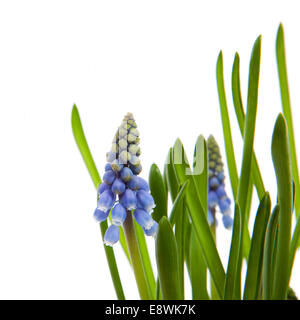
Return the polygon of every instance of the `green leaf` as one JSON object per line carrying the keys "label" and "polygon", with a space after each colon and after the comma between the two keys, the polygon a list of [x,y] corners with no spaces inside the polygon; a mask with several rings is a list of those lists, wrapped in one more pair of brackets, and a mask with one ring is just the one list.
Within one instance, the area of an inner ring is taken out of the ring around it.
{"label": "green leaf", "polygon": [[[85,163],[96,189],[100,182],[101,184],[101,180],[90,151],[84,134],[78,110],[75,104],[72,110],[71,121],[73,133],[76,142],[79,150]],[[113,249],[110,247],[104,245],[104,248],[110,271],[117,297],[121,300],[124,300],[125,298],[117,266]],[[100,224],[101,233],[103,239],[107,228],[107,221],[105,221]]]}
{"label": "green leaf", "polygon": [[184,234],[185,240],[185,260],[188,273],[190,278],[191,278],[191,274],[190,257],[190,245],[191,237],[192,227],[190,222],[189,221],[189,214],[187,218],[188,221],[186,225],[185,232],[185,236]]}
{"label": "green leaf", "polygon": [[191,169],[187,162],[187,158],[185,154],[183,146],[180,140],[178,138],[173,149],[174,168],[179,182],[182,184],[189,180],[189,185],[185,195],[186,202],[193,227],[196,233],[206,263],[208,267],[217,290],[220,297],[223,295],[225,280],[225,272],[210,230],[204,210],[201,203],[200,198]]}
{"label": "green leaf", "polygon": [[263,287],[262,285],[263,292],[262,292],[264,300],[270,300],[272,297],[272,288],[274,277],[273,279],[274,272],[273,268],[275,263],[273,257],[275,256],[274,252],[276,249],[276,234],[278,225],[279,207],[280,206],[276,205],[273,211],[269,221],[267,229],[264,249],[263,268]]}
{"label": "green leaf", "polygon": [[238,188],[237,201],[239,205],[241,214],[241,227],[242,232],[241,236],[242,242],[242,246],[240,252],[239,262],[237,271],[237,275],[239,279],[236,283],[237,289],[240,284],[243,250],[243,245],[244,233],[248,232],[246,217],[246,212],[248,193],[250,183],[251,161],[252,163],[254,138],[256,116],[257,110],[259,74],[260,66],[261,37],[259,36],[256,40],[253,47],[251,57],[249,71],[248,90],[247,105],[247,109],[245,121],[243,154],[242,159],[241,171]]}
{"label": "green leaf", "polygon": [[167,157],[164,170],[167,182],[168,188],[168,189],[170,192],[171,197],[173,204],[175,200],[179,189],[179,183],[177,179],[176,174],[174,170],[173,161],[173,151],[171,147],[170,149],[167,156]]}
{"label": "green leaf", "polygon": [[243,255],[246,260],[247,261],[248,261],[249,251],[250,251],[251,241],[249,232],[248,227],[250,215],[251,205],[252,201],[253,187],[252,179],[250,179],[249,188],[248,192],[247,197],[245,212],[246,221],[245,226],[246,224],[245,231],[243,234]]}
{"label": "green leaf", "polygon": [[181,293],[180,286],[179,274],[178,265],[178,254],[176,240],[170,224],[166,217],[162,217],[159,223],[159,227],[156,240],[156,259],[157,263],[158,273],[162,296],[163,300],[179,300],[183,298]]}
{"label": "green leaf", "polygon": [[[238,53],[236,53],[233,66],[232,73],[232,93],[235,111],[237,118],[240,130],[242,137],[244,137],[245,118],[245,114],[242,101],[240,87],[239,63],[239,57]],[[253,155],[251,171],[252,176],[257,192],[259,199],[261,200],[265,194],[265,190],[261,174],[259,168],[257,159],[255,154],[253,151]]]}
{"label": "green leaf", "polygon": [[180,291],[183,298],[184,300],[184,270],[185,248],[185,229],[186,223],[189,223],[188,219],[185,219],[187,210],[185,208],[184,201],[184,197],[183,197],[180,202],[179,206],[178,207],[179,211],[177,215],[176,214],[175,231],[175,237],[177,245],[178,251],[178,265],[179,273]]}
{"label": "green leaf", "polygon": [[152,164],[149,175],[149,186],[156,205],[152,214],[153,219],[158,222],[159,222],[162,216],[167,216],[167,195],[163,178],[159,169],[156,164]]}
{"label": "green leaf", "polygon": [[278,72],[280,84],[280,89],[282,104],[282,108],[284,116],[285,117],[288,131],[288,136],[290,152],[291,156],[292,174],[295,185],[296,196],[295,199],[296,216],[298,216],[300,209],[300,180],[297,161],[296,145],[295,142],[292,115],[288,83],[286,61],[285,52],[284,33],[282,24],[280,24],[277,34],[276,45],[276,52]]}
{"label": "green leaf", "polygon": [[291,234],[292,202],[292,187],[291,164],[288,138],[287,135],[287,129],[284,117],[280,113],[276,121],[272,139],[272,157],[276,175],[279,203],[280,208],[278,230],[278,240],[275,270],[273,297],[275,299],[286,299],[289,277],[289,254]]}
{"label": "green leaf", "polygon": [[134,221],[134,225],[137,237],[139,248],[140,253],[144,271],[145,271],[145,277],[151,294],[151,298],[154,299],[156,295],[156,282],[154,276],[150,258],[148,251],[147,245],[144,232],[140,226],[136,223],[135,218]]}
{"label": "green leaf", "polygon": [[190,246],[190,255],[189,253],[190,261],[190,275],[192,290],[192,296],[193,300],[209,300],[209,297],[207,289],[207,269],[206,264],[203,257],[200,245],[195,232],[192,227],[191,233]]}
{"label": "green leaf", "polygon": [[217,85],[219,98],[224,137],[225,146],[227,162],[234,199],[236,199],[237,195],[238,185],[238,175],[233,146],[231,131],[230,123],[227,105],[225,90],[224,85],[223,67],[223,63],[222,50],[219,54],[217,61],[216,73],[217,79]]}
{"label": "green leaf", "polygon": [[194,153],[193,175],[194,175],[195,182],[205,214],[207,214],[208,182],[208,165],[207,167],[208,159],[207,145],[203,136],[201,134],[197,139],[195,146]]}
{"label": "green leaf", "polygon": [[268,193],[266,193],[260,203],[256,216],[252,237],[246,276],[244,291],[244,300],[258,300],[259,298],[261,286],[262,274],[263,259],[265,238],[266,230],[270,213],[271,201]]}
{"label": "green leaf", "polygon": [[71,118],[73,134],[79,150],[85,163],[94,185],[96,189],[101,182],[100,176],[97,169],[85,137],[80,118],[78,110],[76,106],[77,105],[74,105],[72,111],[72,116]]}
{"label": "green leaf", "polygon": [[[201,251],[201,248],[194,230],[192,227],[189,246],[189,254],[188,258],[190,262],[189,265],[193,299],[200,300],[208,300],[209,298],[207,287],[207,267]],[[201,199],[202,206],[206,216],[207,214],[207,205],[208,183],[208,170],[207,166],[208,160],[208,155],[206,142],[203,136],[201,134],[197,139],[195,146],[194,152],[193,175],[194,173],[195,184]]]}
{"label": "green leaf", "polygon": [[238,264],[238,260],[241,242],[241,221],[240,212],[238,204],[235,204],[234,218],[232,236],[230,251],[227,269],[226,276],[224,296],[224,300],[240,299],[239,292],[237,296],[235,293],[235,289],[236,273]]}
{"label": "green leaf", "polygon": [[158,277],[156,284],[156,299],[154,300],[162,300],[161,291],[159,280],[159,279]]}
{"label": "green leaf", "polygon": [[291,274],[294,261],[296,252],[297,250],[300,237],[300,216],[299,214],[296,221],[296,225],[294,229],[292,238],[291,242],[290,251],[289,270],[290,276],[291,278]]}
{"label": "green leaf", "polygon": [[189,182],[190,181],[186,181],[182,186],[179,191],[174,202],[173,206],[171,211],[169,220],[172,227],[174,226],[175,222],[177,219],[177,215],[180,214],[181,210],[181,204]]}

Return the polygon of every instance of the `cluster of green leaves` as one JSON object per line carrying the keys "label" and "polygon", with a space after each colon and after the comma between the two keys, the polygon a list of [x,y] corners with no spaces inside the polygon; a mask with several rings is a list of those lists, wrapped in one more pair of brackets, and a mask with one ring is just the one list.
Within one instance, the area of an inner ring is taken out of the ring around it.
{"label": "cluster of green leaves", "polygon": [[[234,201],[234,219],[230,251],[226,271],[223,266],[215,242],[214,233],[207,220],[208,164],[208,152],[205,138],[200,135],[196,141],[192,167],[188,162],[183,145],[178,138],[175,143],[169,150],[162,174],[157,165],[153,163],[149,175],[149,185],[156,204],[152,217],[160,224],[156,240],[156,261],[158,278],[155,279],[144,234],[141,228],[135,222],[130,232],[134,235],[129,242],[121,231],[120,242],[129,263],[133,266],[141,299],[184,299],[185,267],[186,265],[194,299],[287,299],[291,272],[300,234],[299,212],[300,208],[300,187],[286,70],[283,29],[281,24],[278,31],[276,46],[277,60],[283,109],[283,114],[279,115],[275,124],[272,140],[272,157],[277,180],[277,203],[272,207],[270,196],[265,188],[255,153],[253,148],[258,96],[261,47],[261,36],[254,43],[250,63],[246,114],[244,110],[240,86],[239,65],[239,54],[235,55],[232,71],[232,94],[234,107],[241,134],[244,141],[240,175],[238,172],[235,157],[223,77],[223,60],[221,51],[218,58],[216,74],[227,162]],[[85,138],[76,105],[72,112],[72,126],[75,139],[96,188],[101,180]],[[125,299],[113,248],[104,246],[105,252],[118,299]],[[250,237],[249,227],[252,193],[255,187],[260,202],[256,214],[253,230]],[[246,279],[243,287],[241,279],[243,258],[247,261]],[[292,213],[295,209],[297,222],[292,234]],[[107,221],[100,224],[102,237],[107,229]],[[134,256],[129,254],[128,246],[134,247]],[[211,279],[211,290],[208,289],[208,273]],[[169,194],[172,204],[168,204]]]}

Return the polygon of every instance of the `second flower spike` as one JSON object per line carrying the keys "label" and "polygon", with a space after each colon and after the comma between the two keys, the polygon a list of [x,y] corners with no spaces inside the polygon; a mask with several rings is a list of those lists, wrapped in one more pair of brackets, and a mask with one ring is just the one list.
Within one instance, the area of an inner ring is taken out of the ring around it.
{"label": "second flower spike", "polygon": [[224,167],[221,156],[219,147],[216,141],[211,134],[208,139],[208,151],[209,171],[209,175],[208,206],[208,221],[210,225],[217,224],[216,215],[216,211],[217,205],[223,215],[222,219],[224,227],[228,229],[232,227],[233,221],[231,215],[230,200],[225,190],[225,184]]}

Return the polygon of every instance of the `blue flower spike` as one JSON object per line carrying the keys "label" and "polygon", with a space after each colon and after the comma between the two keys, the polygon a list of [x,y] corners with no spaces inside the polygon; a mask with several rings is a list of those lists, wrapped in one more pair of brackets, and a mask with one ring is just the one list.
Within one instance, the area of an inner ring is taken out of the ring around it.
{"label": "blue flower spike", "polygon": [[226,229],[231,229],[233,222],[231,215],[230,200],[225,190],[225,183],[224,168],[219,147],[214,137],[210,135],[207,140],[208,150],[209,174],[208,207],[208,221],[210,225],[217,224],[216,213],[217,207],[218,207],[222,215],[223,224]]}
{"label": "blue flower spike", "polygon": [[127,113],[123,120],[114,137],[112,142],[111,149],[106,155],[107,162],[105,166],[105,172],[103,176],[103,182],[98,189],[98,204],[93,217],[99,222],[105,221],[111,213],[112,223],[106,231],[104,238],[104,244],[111,246],[118,242],[120,229],[125,221],[128,214],[132,214],[147,236],[156,236],[158,228],[158,223],[152,219],[150,214],[155,206],[154,200],[150,193],[150,189],[147,181],[137,175],[143,170],[139,158],[141,151],[139,145],[139,132],[135,121],[131,113]]}

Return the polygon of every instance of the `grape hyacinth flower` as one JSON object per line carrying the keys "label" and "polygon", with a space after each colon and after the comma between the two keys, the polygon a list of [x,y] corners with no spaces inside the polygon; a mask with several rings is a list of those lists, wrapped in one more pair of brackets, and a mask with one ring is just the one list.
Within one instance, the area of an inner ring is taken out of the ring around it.
{"label": "grape hyacinth flower", "polygon": [[144,231],[147,236],[155,236],[158,229],[158,223],[154,221],[151,215],[152,210],[155,206],[147,181],[138,176],[142,169],[139,157],[141,153],[139,145],[139,134],[136,123],[131,113],[127,113],[114,137],[111,149],[106,155],[107,163],[105,166],[105,172],[103,176],[103,181],[98,189],[98,204],[93,217],[99,222],[106,220],[110,213],[112,223],[108,228],[104,237],[104,243],[109,246],[114,245],[119,239],[119,227],[123,225],[128,215],[132,215]]}
{"label": "grape hyacinth flower", "polygon": [[225,184],[224,167],[221,156],[219,147],[216,141],[212,135],[210,135],[207,142],[208,146],[209,175],[209,179],[208,184],[209,188],[208,193],[208,214],[207,218],[210,225],[217,224],[216,215],[216,210],[218,206],[222,215],[223,226],[227,229],[231,229],[233,222],[231,215],[230,200],[225,190]]}

